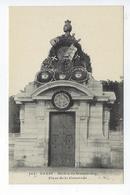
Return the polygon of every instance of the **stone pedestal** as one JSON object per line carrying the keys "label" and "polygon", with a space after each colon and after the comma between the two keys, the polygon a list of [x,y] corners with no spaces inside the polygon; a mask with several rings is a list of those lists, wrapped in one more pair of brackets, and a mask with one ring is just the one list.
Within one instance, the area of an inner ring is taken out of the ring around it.
{"label": "stone pedestal", "polygon": [[[19,96],[16,96],[15,101],[21,103],[20,115],[21,127],[21,135],[16,141],[14,148],[14,156],[15,164],[19,166],[44,167],[42,166],[48,167],[49,151],[49,142],[50,120],[49,116],[50,112],[60,112],[55,109],[51,101],[53,94],[58,90],[64,90],[71,94],[73,103],[73,105],[67,110],[64,112],[75,112],[75,167],[111,167],[114,162],[114,154],[109,137],[109,123],[110,113],[108,108],[103,102],[112,101],[112,94],[108,92],[102,93],[101,87],[96,87],[99,83],[93,84],[89,83],[88,86],[83,85],[69,81],[54,81],[56,82],[48,83],[38,88],[31,92],[29,98],[29,92],[27,93],[28,97],[24,94]],[[96,102],[94,98],[96,93]],[[96,90],[99,88],[101,90]]]}

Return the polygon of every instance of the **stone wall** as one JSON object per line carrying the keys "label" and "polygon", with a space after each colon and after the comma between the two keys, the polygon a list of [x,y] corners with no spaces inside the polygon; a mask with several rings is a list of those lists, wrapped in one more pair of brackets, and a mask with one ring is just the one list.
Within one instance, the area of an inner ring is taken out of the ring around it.
{"label": "stone wall", "polygon": [[[86,167],[119,168],[123,168],[123,140],[121,135],[112,133],[109,133],[108,125],[109,117],[109,109],[103,106],[103,104],[101,103],[92,104],[84,100],[80,101],[75,100],[73,106],[67,112],[72,111],[76,113],[75,139],[75,167]],[[34,103],[27,103],[21,106],[21,112],[20,116],[21,122],[21,137],[16,137],[13,143],[13,148],[10,144],[10,150],[12,158],[14,158],[13,166],[17,166],[38,167],[48,166],[48,157],[49,135],[49,113],[52,111],[57,112],[54,108],[50,101],[44,100],[40,100]]]}

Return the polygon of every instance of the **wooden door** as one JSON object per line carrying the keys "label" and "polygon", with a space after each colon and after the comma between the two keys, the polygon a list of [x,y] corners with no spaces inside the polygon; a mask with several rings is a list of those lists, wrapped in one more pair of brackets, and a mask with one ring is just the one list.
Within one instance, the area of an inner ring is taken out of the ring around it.
{"label": "wooden door", "polygon": [[49,149],[49,166],[75,166],[75,113],[73,112],[66,112],[62,113],[52,112],[54,113],[50,113],[50,130]]}

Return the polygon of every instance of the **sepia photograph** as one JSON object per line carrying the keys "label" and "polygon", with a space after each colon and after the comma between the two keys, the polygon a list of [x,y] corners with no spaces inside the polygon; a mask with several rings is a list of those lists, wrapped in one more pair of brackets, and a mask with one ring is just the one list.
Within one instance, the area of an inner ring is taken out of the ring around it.
{"label": "sepia photograph", "polygon": [[9,9],[9,131],[9,147],[9,183],[12,184],[124,184],[124,179],[124,122],[123,103],[124,77],[123,68],[124,66],[123,57],[124,6],[91,6],[10,6]]}

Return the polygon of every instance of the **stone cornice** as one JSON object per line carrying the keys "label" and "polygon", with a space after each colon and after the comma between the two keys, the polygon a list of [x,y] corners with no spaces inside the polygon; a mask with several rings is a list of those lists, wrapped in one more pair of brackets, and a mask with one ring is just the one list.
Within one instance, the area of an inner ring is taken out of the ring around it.
{"label": "stone cornice", "polygon": [[75,100],[79,100],[94,101],[94,97],[96,98],[96,102],[105,102],[114,103],[114,102],[116,98],[114,93],[112,92],[103,92],[99,95],[97,94],[96,96],[95,91],[94,89],[94,91],[85,85],[81,84],[71,81],[59,80],[61,81],[55,81],[47,83],[43,85],[36,89],[28,96],[24,93],[19,94],[21,95],[16,95],[15,98],[16,103],[18,104],[22,104],[22,102],[33,102],[35,100],[51,100],[52,98],[51,96],[47,95],[43,95],[43,92],[45,92],[54,88],[63,87],[74,88],[80,92],[82,92],[84,95],[79,96],[73,95],[72,99],[73,98]]}

